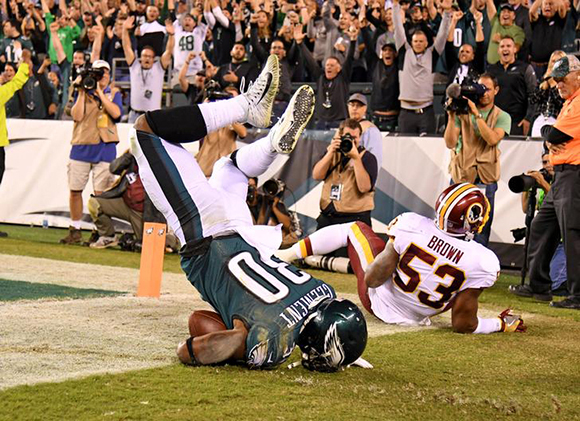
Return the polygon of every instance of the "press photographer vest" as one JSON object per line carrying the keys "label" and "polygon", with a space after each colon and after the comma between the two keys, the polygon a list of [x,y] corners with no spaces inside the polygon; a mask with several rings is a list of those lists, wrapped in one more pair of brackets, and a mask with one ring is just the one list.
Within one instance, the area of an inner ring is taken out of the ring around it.
{"label": "press photographer vest", "polygon": [[[90,95],[86,95],[85,102],[84,116],[82,120],[74,122],[71,144],[76,145],[81,145],[98,144],[101,140],[105,143],[118,143],[119,139],[117,129],[113,120],[104,109],[99,107],[100,102]],[[106,95],[111,99],[114,97],[116,91],[112,91]]]}
{"label": "press photographer vest", "polygon": [[[471,116],[467,119],[460,119],[461,125],[461,147],[451,150],[451,160],[449,166],[449,171],[454,182],[465,182],[474,183],[478,176],[482,183],[486,184],[490,184],[499,180],[500,174],[500,166],[499,159],[500,153],[498,145],[491,146],[482,138],[476,134]],[[502,110],[495,105],[486,118],[486,124],[493,129]]]}
{"label": "press photographer vest", "polygon": [[[344,169],[338,163],[343,156],[336,152],[329,168],[335,167],[325,180],[323,185],[323,189],[320,202],[320,207],[323,211],[332,203],[337,212],[342,213],[357,213],[367,211],[374,209],[374,189],[366,193],[360,193],[357,187],[354,167],[350,165],[351,161],[348,161]],[[343,185],[340,200],[330,200],[331,185]],[[368,151],[364,150],[360,153],[361,157]]]}

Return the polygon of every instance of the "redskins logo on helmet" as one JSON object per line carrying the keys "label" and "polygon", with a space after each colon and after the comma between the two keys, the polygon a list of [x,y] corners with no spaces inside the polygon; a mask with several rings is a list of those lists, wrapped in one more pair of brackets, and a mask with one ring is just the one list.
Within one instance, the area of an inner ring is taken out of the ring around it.
{"label": "redskins logo on helmet", "polygon": [[447,188],[442,192],[437,200],[435,208],[436,212],[436,218],[435,222],[439,229],[453,236],[467,236],[465,235],[480,233],[489,219],[490,205],[486,197],[475,185],[468,183],[458,183]]}

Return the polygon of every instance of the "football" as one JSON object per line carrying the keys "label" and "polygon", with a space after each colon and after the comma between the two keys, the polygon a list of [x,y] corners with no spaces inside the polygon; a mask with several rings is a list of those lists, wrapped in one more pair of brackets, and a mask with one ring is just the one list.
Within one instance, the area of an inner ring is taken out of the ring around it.
{"label": "football", "polygon": [[189,318],[189,330],[190,336],[195,337],[204,335],[208,333],[225,330],[227,330],[227,328],[219,314],[215,312],[206,310],[197,310],[192,313]]}

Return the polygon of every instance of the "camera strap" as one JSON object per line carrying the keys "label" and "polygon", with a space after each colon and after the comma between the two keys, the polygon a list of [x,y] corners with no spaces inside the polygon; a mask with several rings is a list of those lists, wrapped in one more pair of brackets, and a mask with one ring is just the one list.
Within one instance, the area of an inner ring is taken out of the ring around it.
{"label": "camera strap", "polygon": [[[335,169],[341,165],[342,165],[343,169],[346,168],[347,165],[351,158],[344,157],[340,157],[342,158],[332,167],[328,170],[323,181],[327,181],[326,180],[332,173]],[[344,159],[347,158],[346,160]]]}
{"label": "camera strap", "polygon": [[[342,165],[342,169],[346,168],[347,165],[351,158],[344,156],[335,164],[335,165],[328,170],[323,181],[327,181],[326,180],[339,165]],[[365,150],[363,147],[362,150],[360,145],[359,148],[359,152],[361,152]]]}

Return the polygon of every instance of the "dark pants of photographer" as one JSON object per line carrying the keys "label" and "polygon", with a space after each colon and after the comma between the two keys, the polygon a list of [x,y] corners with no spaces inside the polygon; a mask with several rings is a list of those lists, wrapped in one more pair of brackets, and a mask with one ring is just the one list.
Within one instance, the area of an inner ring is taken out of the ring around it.
{"label": "dark pants of photographer", "polygon": [[90,197],[88,206],[91,216],[100,236],[114,237],[115,233],[115,229],[113,223],[112,218],[116,218],[130,222],[137,241],[141,242],[143,227],[143,213],[130,208],[125,202],[122,197],[114,198],[108,198]]}
{"label": "dark pants of photographer", "polygon": [[567,263],[568,290],[572,298],[580,304],[580,165],[555,165],[555,180],[531,226],[529,243],[530,281],[530,288],[537,294],[547,294],[551,293],[552,282],[549,275],[550,271],[550,261],[561,239],[563,240]]}
{"label": "dark pants of photographer", "polygon": [[481,233],[475,235],[474,240],[475,241],[487,247],[488,246],[494,214],[495,202],[495,195],[497,191],[498,187],[497,183],[485,184],[476,183],[477,187],[485,188],[485,195],[488,200],[490,204],[490,210],[489,219],[487,223],[484,227]]}

